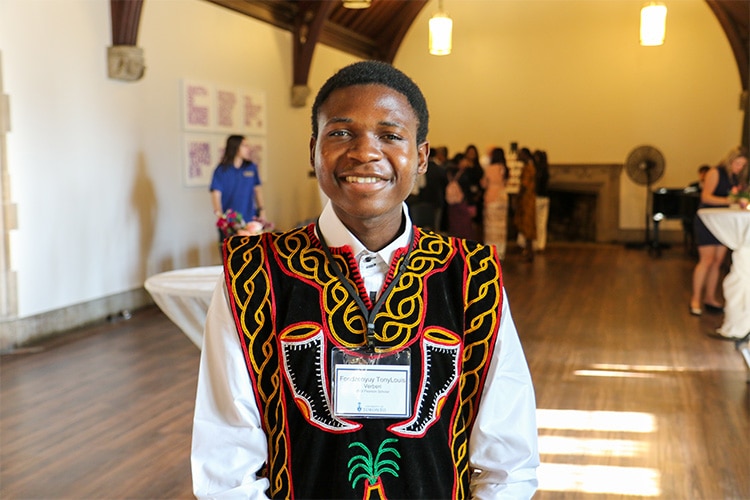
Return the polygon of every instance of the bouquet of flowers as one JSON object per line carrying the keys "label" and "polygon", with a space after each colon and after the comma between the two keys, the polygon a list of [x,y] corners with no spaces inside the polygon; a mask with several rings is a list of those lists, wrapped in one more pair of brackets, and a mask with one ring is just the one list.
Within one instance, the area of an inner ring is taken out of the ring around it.
{"label": "bouquet of flowers", "polygon": [[750,188],[745,185],[741,184],[732,187],[729,194],[729,199],[731,204],[738,204],[742,209],[746,209],[750,203]]}
{"label": "bouquet of flowers", "polygon": [[242,214],[231,209],[229,209],[217,219],[216,225],[221,231],[225,238],[238,234],[241,235],[250,235],[259,234],[264,231],[273,230],[273,224],[260,218],[255,217],[249,222],[245,222]]}

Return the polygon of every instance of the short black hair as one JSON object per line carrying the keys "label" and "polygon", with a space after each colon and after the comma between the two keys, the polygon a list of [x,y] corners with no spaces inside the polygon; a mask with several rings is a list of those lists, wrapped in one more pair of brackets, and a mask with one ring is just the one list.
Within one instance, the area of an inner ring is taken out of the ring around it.
{"label": "short black hair", "polygon": [[318,120],[319,109],[332,93],[336,90],[356,85],[379,84],[390,88],[402,94],[406,97],[418,120],[417,137],[417,143],[420,144],[427,139],[429,116],[426,101],[420,89],[414,81],[401,71],[389,64],[381,61],[368,60],[351,64],[341,69],[328,79],[318,92],[312,107],[312,133],[315,138],[318,134]]}

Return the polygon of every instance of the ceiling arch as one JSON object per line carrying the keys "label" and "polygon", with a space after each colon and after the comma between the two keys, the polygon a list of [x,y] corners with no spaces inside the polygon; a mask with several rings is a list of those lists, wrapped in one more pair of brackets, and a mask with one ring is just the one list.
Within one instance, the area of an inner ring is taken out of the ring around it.
{"label": "ceiling arch", "polygon": [[[338,0],[206,0],[213,3],[289,31],[293,36],[293,84],[292,103],[296,106],[304,106],[308,92],[307,81],[314,49],[318,42],[362,58],[392,62],[408,30],[428,0],[373,0],[368,9],[348,9]],[[719,22],[731,46],[738,69],[738,73],[745,96],[748,90],[750,55],[750,2],[746,0],[705,0]],[[110,0],[113,36],[113,45],[136,45],[142,0]]]}
{"label": "ceiling arch", "polygon": [[271,24],[277,27],[291,32],[293,36],[293,75],[292,104],[299,107],[304,106],[309,90],[307,82],[314,49],[318,42],[362,58],[379,60],[392,63],[399,47],[409,28],[419,13],[426,4],[428,0],[373,0],[368,9],[352,9],[344,7],[342,2],[334,0],[207,0],[213,3]]}
{"label": "ceiling arch", "polygon": [[750,37],[748,33],[750,22],[750,2],[734,0],[705,0],[717,18],[730,44],[736,61],[743,89],[746,93],[748,89],[748,67],[750,56]]}

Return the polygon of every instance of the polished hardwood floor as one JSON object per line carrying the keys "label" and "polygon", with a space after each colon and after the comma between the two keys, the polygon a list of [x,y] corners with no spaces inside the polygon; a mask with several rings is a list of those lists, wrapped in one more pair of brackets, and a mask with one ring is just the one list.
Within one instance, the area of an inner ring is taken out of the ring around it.
{"label": "polished hardwood floor", "polygon": [[[660,258],[650,257],[646,251],[611,245],[553,245],[529,264],[512,251],[504,263],[506,290],[537,390],[541,457],[539,499],[750,499],[750,387],[747,367],[733,343],[709,338],[706,334],[721,323],[721,316],[692,317],[688,313],[689,285],[694,261],[680,248],[664,250]],[[92,326],[0,358],[0,499],[147,499],[192,498],[189,462],[191,421],[199,351],[157,308],[135,311],[130,320]]]}

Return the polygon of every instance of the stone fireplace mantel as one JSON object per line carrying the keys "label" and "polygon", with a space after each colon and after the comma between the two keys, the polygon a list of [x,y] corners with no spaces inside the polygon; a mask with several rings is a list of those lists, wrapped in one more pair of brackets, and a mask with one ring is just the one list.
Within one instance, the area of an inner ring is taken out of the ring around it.
{"label": "stone fireplace mantel", "polygon": [[595,194],[597,195],[596,219],[596,242],[612,242],[617,241],[619,234],[619,212],[620,180],[623,164],[550,164],[549,169],[550,173],[549,190],[554,191]]}

